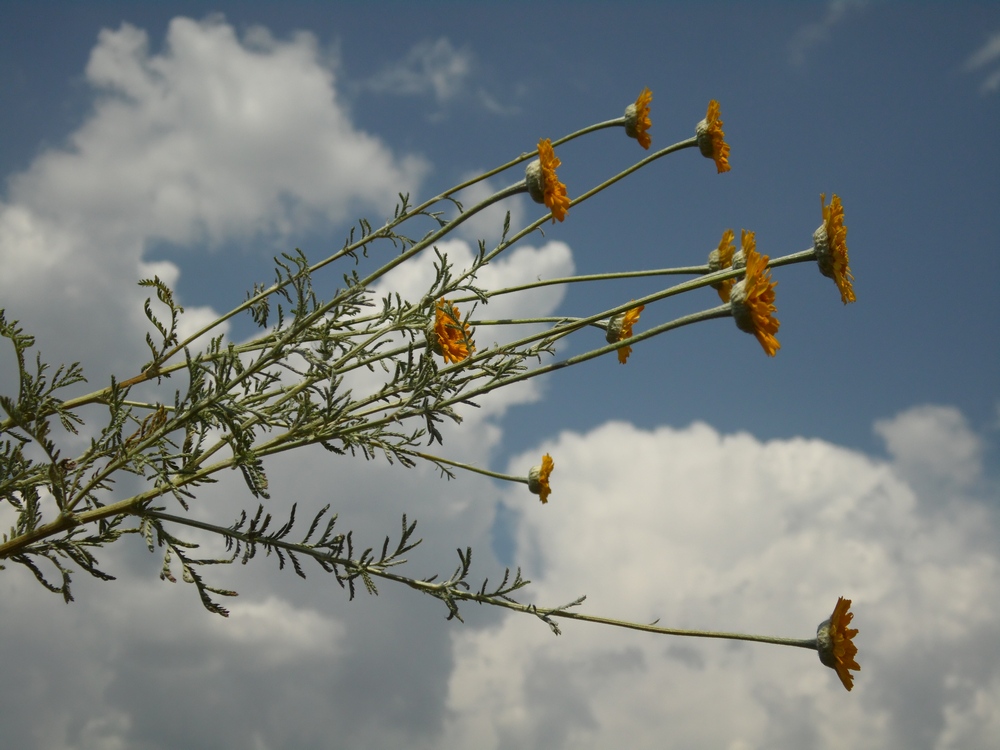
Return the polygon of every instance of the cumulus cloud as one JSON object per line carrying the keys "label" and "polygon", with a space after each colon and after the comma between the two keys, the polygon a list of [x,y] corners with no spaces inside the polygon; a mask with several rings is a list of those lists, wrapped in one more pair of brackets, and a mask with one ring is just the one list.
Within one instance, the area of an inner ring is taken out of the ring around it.
{"label": "cumulus cloud", "polygon": [[815,48],[826,42],[835,28],[848,18],[854,11],[862,9],[869,4],[869,0],[829,0],[824,14],[821,20],[805,25],[796,30],[788,46],[790,58],[793,65],[800,66],[805,63],[807,55]]}
{"label": "cumulus cloud", "polygon": [[[310,567],[304,582],[259,556],[248,568],[218,570],[215,582],[242,590],[228,622],[204,614],[189,587],[155,583],[157,560],[126,544],[111,559],[118,583],[81,582],[80,603],[67,608],[17,569],[0,578],[6,641],[19,647],[6,655],[2,702],[11,712],[4,731],[20,747],[320,747],[335,737],[342,747],[402,746],[422,748],[660,747],[887,748],[990,748],[1000,719],[1000,662],[992,647],[999,635],[1000,562],[995,511],[968,492],[978,439],[951,409],[920,407],[878,424],[888,442],[913,429],[921,438],[889,449],[889,461],[813,439],[762,441],[747,433],[723,434],[705,424],[647,430],[617,421],[584,433],[564,432],[510,460],[510,472],[520,473],[547,450],[556,460],[551,501],[544,507],[519,484],[508,491],[468,475],[443,483],[426,465],[409,471],[304,450],[271,463],[272,512],[285,512],[293,499],[304,509],[331,502],[360,545],[377,544],[405,512],[419,519],[427,546],[411,554],[410,573],[450,572],[456,546],[474,545],[477,576],[497,576],[488,541],[497,500],[514,512],[515,560],[533,582],[521,598],[543,605],[564,604],[585,593],[587,612],[667,625],[810,637],[841,594],[853,598],[862,669],[850,694],[811,651],[767,645],[669,638],[566,621],[558,639],[537,619],[465,607],[466,624],[445,623],[441,604],[382,582],[379,595],[347,604],[340,588]],[[912,474],[906,463],[948,440],[967,447],[947,453],[930,468],[950,510],[942,516],[922,501],[930,473]],[[483,420],[473,412],[457,447],[465,459],[487,462],[497,431],[484,440]],[[215,486],[198,502],[236,512],[243,496],[231,488]]]}
{"label": "cumulus cloud", "polygon": [[[199,22],[179,17],[170,22],[162,51],[151,51],[146,32],[128,24],[101,32],[86,69],[86,80],[94,92],[93,109],[63,148],[45,150],[25,172],[10,177],[8,192],[0,204],[0,292],[9,316],[25,321],[44,347],[62,358],[98,362],[113,368],[134,361],[147,325],[140,315],[144,293],[134,283],[151,269],[176,279],[177,269],[161,262],[153,269],[144,265],[144,255],[153,241],[208,248],[223,242],[261,237],[279,238],[320,225],[343,221],[363,206],[388,212],[393,195],[414,190],[428,168],[419,156],[397,156],[376,137],[354,127],[338,100],[336,82],[311,35],[303,32],[281,41],[258,27],[241,38],[218,16]],[[194,311],[202,321],[211,310]],[[131,351],[120,343],[134,340]]]}
{"label": "cumulus cloud", "polygon": [[[520,512],[515,556],[533,582],[531,599],[540,605],[560,605],[586,592],[588,612],[677,627],[733,630],[809,638],[842,594],[853,599],[862,669],[850,695],[810,651],[771,646],[648,636],[567,621],[558,640],[530,618],[506,618],[498,628],[456,633],[446,736],[448,747],[661,747],[664,741],[680,747],[990,747],[989,735],[1000,716],[995,700],[1000,664],[992,645],[1000,634],[1000,620],[992,604],[1000,594],[1000,555],[993,512],[966,493],[979,441],[952,409],[919,408],[878,424],[895,459],[885,462],[817,440],[760,441],[747,434],[724,435],[703,424],[648,431],[613,422],[585,434],[564,433],[540,447],[555,458],[550,504]],[[950,492],[947,518],[930,512],[918,499],[930,474]],[[912,461],[949,442],[957,442],[918,477],[908,470]],[[533,459],[534,451],[511,462],[518,466]],[[919,433],[901,445],[901,434]]]}

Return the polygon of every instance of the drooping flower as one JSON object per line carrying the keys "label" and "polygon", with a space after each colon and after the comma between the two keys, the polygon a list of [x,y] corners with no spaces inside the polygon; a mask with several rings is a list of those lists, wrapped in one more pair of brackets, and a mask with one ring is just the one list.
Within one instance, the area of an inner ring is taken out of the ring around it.
{"label": "drooping flower", "polygon": [[717,168],[717,174],[730,171],[728,160],[730,148],[724,141],[723,122],[720,118],[720,106],[718,101],[711,100],[708,107],[706,118],[699,122],[696,128],[696,132],[698,147],[704,157],[713,159]]}
{"label": "drooping flower", "polygon": [[743,331],[754,334],[768,356],[774,356],[781,345],[775,337],[780,325],[779,321],[772,316],[776,309],[774,303],[776,282],[772,281],[768,267],[769,257],[758,254],[755,247],[755,234],[742,229],[741,244],[746,262],[746,270],[745,277],[733,285],[730,294],[732,313],[738,328]]}
{"label": "drooping flower", "polygon": [[472,338],[471,328],[467,323],[463,323],[458,308],[446,300],[438,300],[436,307],[435,318],[428,332],[428,337],[433,351],[443,357],[446,363],[457,363],[466,359],[476,350]]}
{"label": "drooping flower", "polygon": [[[639,305],[611,318],[606,328],[606,339],[610,344],[629,338],[633,335],[633,326],[638,322],[641,313],[644,309],[644,305]],[[632,351],[632,346],[618,348],[617,353],[620,364],[625,364]]]}
{"label": "drooping flower", "polygon": [[[735,252],[734,239],[734,232],[731,228],[723,232],[722,238],[717,249],[710,251],[708,259],[708,265],[711,272],[721,271],[730,268],[733,263],[733,257]],[[731,289],[736,280],[730,279],[719,282],[714,282],[710,285],[717,291],[722,302],[729,302]]]}
{"label": "drooping flower", "polygon": [[849,691],[853,688],[853,677],[848,670],[861,671],[855,659],[858,649],[852,641],[859,631],[848,627],[853,619],[853,613],[848,612],[852,601],[840,596],[831,617],[817,627],[817,644],[820,661],[825,665],[835,670],[845,688]]}
{"label": "drooping flower", "polygon": [[634,103],[629,105],[625,111],[625,129],[626,135],[637,140],[642,147],[648,150],[651,144],[651,137],[647,132],[651,125],[651,120],[649,116],[649,105],[653,97],[651,91],[645,87]]}
{"label": "drooping flower", "polygon": [[555,170],[562,162],[555,156],[550,139],[541,139],[538,144],[539,158],[531,162],[526,169],[526,182],[529,194],[535,202],[545,204],[551,211],[553,222],[564,220],[570,204],[565,185],[559,181]]}
{"label": "drooping flower", "polygon": [[843,304],[855,302],[856,298],[853,289],[852,283],[854,278],[849,266],[848,250],[846,244],[847,228],[844,224],[844,211],[839,197],[834,193],[830,205],[825,205],[825,194],[821,194],[821,205],[824,222],[813,234],[815,254],[820,271],[825,276],[834,280],[839,290]]}
{"label": "drooping flower", "polygon": [[546,504],[551,491],[549,484],[549,477],[554,468],[554,462],[549,454],[544,454],[541,465],[532,467],[529,471],[528,478],[528,487],[529,491],[540,496],[541,503]]}

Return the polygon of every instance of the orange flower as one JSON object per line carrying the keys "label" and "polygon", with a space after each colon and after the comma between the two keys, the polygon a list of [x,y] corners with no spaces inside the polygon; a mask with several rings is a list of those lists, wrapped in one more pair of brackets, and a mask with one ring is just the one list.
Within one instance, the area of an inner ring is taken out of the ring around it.
{"label": "orange flower", "polygon": [[855,660],[858,650],[852,641],[859,631],[848,627],[853,619],[853,614],[848,611],[851,605],[851,601],[840,596],[831,617],[819,625],[817,632],[817,646],[821,663],[835,670],[845,688],[849,691],[853,688],[853,677],[848,670],[860,671],[860,667]]}
{"label": "orange flower", "polygon": [[637,140],[642,147],[648,150],[651,144],[651,138],[647,132],[651,125],[651,120],[649,116],[649,104],[652,100],[652,93],[648,88],[644,88],[634,104],[630,104],[625,111],[625,131],[628,136]]}
{"label": "orange flower", "polygon": [[[710,252],[709,256],[708,265],[711,272],[725,270],[732,266],[735,247],[733,243],[735,232],[731,229],[726,229],[723,234],[717,249]],[[728,280],[712,283],[711,286],[716,289],[722,302],[729,302],[731,289],[736,280],[728,278]]]}
{"label": "orange flower", "polygon": [[457,307],[446,300],[437,301],[435,320],[430,336],[433,351],[443,357],[446,363],[456,363],[467,359],[475,350],[475,346],[471,338],[471,328],[467,323],[463,323]]}
{"label": "orange flower", "polygon": [[717,168],[717,174],[730,171],[728,160],[730,146],[724,142],[723,121],[719,118],[720,112],[720,106],[717,100],[711,100],[708,107],[706,118],[699,122],[696,128],[697,143],[703,156],[713,159]]}
{"label": "orange flower", "polygon": [[739,329],[755,335],[768,356],[774,356],[781,345],[774,336],[778,331],[780,323],[772,314],[776,311],[774,289],[777,282],[771,281],[770,272],[768,268],[769,257],[759,255],[755,248],[755,233],[742,230],[741,245],[746,261],[746,273],[745,278],[733,285],[730,296],[733,317]]}
{"label": "orange flower", "polygon": [[[640,305],[625,312],[615,316],[609,321],[606,330],[606,339],[610,344],[629,338],[633,335],[633,326],[638,322],[641,313],[644,309],[644,305]],[[632,346],[618,348],[617,353],[620,364],[625,364],[632,351]]]}
{"label": "orange flower", "polygon": [[555,170],[562,162],[555,156],[550,139],[541,139],[538,144],[539,159],[532,161],[526,169],[526,184],[529,194],[536,203],[543,203],[550,209],[553,220],[562,222],[565,218],[570,202],[566,190],[566,186],[559,181]]}
{"label": "orange flower", "polygon": [[554,462],[549,454],[544,454],[541,465],[533,467],[529,470],[528,479],[528,489],[533,493],[539,495],[542,503],[546,504],[551,491],[549,484],[549,477],[554,468]]}
{"label": "orange flower", "polygon": [[847,228],[844,224],[844,211],[839,197],[834,193],[829,206],[825,205],[825,194],[821,194],[821,205],[824,222],[814,233],[814,248],[819,268],[822,274],[835,281],[844,304],[856,302],[852,284],[854,278],[849,266],[848,250],[846,244]]}

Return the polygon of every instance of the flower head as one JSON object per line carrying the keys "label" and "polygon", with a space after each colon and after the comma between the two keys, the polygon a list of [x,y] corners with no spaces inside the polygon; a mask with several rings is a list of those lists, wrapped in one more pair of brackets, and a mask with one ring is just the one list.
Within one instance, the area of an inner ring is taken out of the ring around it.
{"label": "flower head", "polygon": [[541,465],[532,467],[529,471],[528,478],[528,485],[529,491],[540,496],[541,503],[546,504],[551,491],[549,484],[549,477],[554,468],[554,464],[553,460],[549,454],[544,454]]}
{"label": "flower head", "polygon": [[625,129],[626,135],[637,140],[642,147],[648,150],[651,144],[651,138],[647,132],[651,125],[651,120],[649,116],[649,105],[653,97],[651,91],[645,87],[638,97],[635,103],[628,105],[625,111]]}
{"label": "flower head", "polygon": [[719,118],[720,112],[720,106],[717,100],[711,100],[708,107],[706,118],[699,122],[696,128],[696,133],[698,146],[703,156],[714,160],[717,168],[717,174],[730,171],[728,160],[730,146],[724,142],[723,121]]}
{"label": "flower head", "polygon": [[848,250],[846,244],[847,228],[844,224],[844,211],[839,197],[834,193],[830,205],[825,205],[825,194],[821,194],[821,205],[824,222],[813,234],[815,254],[820,271],[825,276],[834,280],[839,290],[844,304],[850,303],[856,300],[852,285],[853,275],[849,267]]}
{"label": "flower head", "polygon": [[[638,322],[641,312],[645,309],[643,304],[611,318],[606,328],[606,339],[610,344],[629,338],[633,335],[633,326]],[[632,351],[632,346],[618,348],[617,353],[620,364],[625,364]]]}
{"label": "flower head", "polygon": [[848,670],[860,671],[860,667],[855,660],[858,650],[852,641],[859,631],[848,627],[854,616],[848,611],[851,605],[851,601],[840,596],[831,617],[817,627],[817,645],[820,660],[824,665],[834,669],[846,689],[850,691],[853,686],[853,677]]}
{"label": "flower head", "polygon": [[[723,234],[717,249],[710,251],[708,259],[708,265],[711,272],[724,270],[732,267],[735,248],[733,241],[735,232],[731,229],[726,229]],[[729,302],[731,289],[735,282],[735,278],[713,283],[710,285],[716,289],[722,302]]]}
{"label": "flower head", "polygon": [[471,328],[467,323],[463,323],[457,307],[446,300],[437,301],[435,318],[427,334],[433,351],[443,357],[446,363],[456,363],[467,359],[476,349],[471,337]]}
{"label": "flower head", "polygon": [[562,162],[555,156],[550,139],[541,139],[538,144],[539,159],[532,161],[526,169],[526,182],[529,194],[535,202],[545,204],[551,211],[553,222],[564,220],[570,204],[565,185],[559,181],[555,170]]}
{"label": "flower head", "polygon": [[781,323],[771,314],[776,311],[774,289],[777,282],[771,281],[768,267],[769,257],[759,255],[755,248],[755,233],[743,230],[741,238],[742,250],[746,260],[746,273],[744,278],[732,286],[730,297],[732,314],[739,329],[755,335],[768,356],[774,356],[780,346],[774,335],[778,330]]}

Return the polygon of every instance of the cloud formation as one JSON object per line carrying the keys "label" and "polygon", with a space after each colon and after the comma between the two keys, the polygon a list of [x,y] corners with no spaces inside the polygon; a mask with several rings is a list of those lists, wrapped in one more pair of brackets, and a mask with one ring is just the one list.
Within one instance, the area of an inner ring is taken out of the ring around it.
{"label": "cloud formation", "polygon": [[[145,292],[134,283],[153,272],[176,279],[178,270],[165,262],[149,267],[143,257],[152,241],[208,248],[226,241],[282,237],[320,225],[344,221],[362,207],[388,212],[395,194],[415,190],[428,167],[419,156],[397,156],[376,137],[354,127],[338,100],[334,75],[321,58],[315,38],[304,32],[279,41],[262,28],[252,29],[240,40],[231,26],[216,16],[200,22],[178,17],[170,23],[162,51],[150,51],[147,33],[126,23],[116,30],[103,30],[87,64],[86,80],[95,93],[93,110],[63,148],[42,152],[26,172],[13,176],[0,207],[0,293],[9,316],[27,321],[43,346],[62,357],[119,366],[138,358],[147,324],[140,316]],[[211,309],[190,311],[200,320],[209,319]],[[123,351],[120,341],[135,341],[133,349]]]}
{"label": "cloud formation", "polygon": [[[678,747],[989,747],[989,735],[999,720],[1000,660],[989,645],[1000,636],[1000,618],[992,604],[1000,594],[1000,560],[994,511],[965,491],[983,477],[975,460],[981,443],[954,409],[922,407],[878,423],[894,460],[885,462],[814,439],[760,441],[747,434],[723,435],[704,424],[644,431],[626,423],[609,423],[586,434],[564,433],[513,462],[521,466],[542,450],[556,459],[549,505],[521,510],[515,557],[532,580],[532,601],[551,607],[587,593],[586,612],[678,627],[718,629],[809,638],[841,595],[853,599],[862,670],[850,695],[810,651],[772,646],[649,636],[565,621],[563,636],[553,639],[544,625],[509,617],[497,628],[457,633],[445,747],[659,747],[665,738]],[[916,477],[913,462],[948,443],[958,447],[942,452]],[[524,507],[513,494],[506,503]]]}
{"label": "cloud formation", "polygon": [[[551,501],[544,507],[519,484],[508,491],[469,475],[444,483],[425,466],[409,471],[306,452],[278,459],[271,472],[275,512],[293,498],[304,508],[334,501],[344,523],[367,545],[398,526],[399,512],[418,518],[428,546],[411,556],[411,573],[450,572],[454,546],[473,544],[477,579],[498,574],[487,543],[496,500],[515,510],[516,561],[533,583],[521,598],[542,605],[562,604],[585,592],[587,612],[667,625],[810,637],[841,594],[853,598],[861,669],[852,693],[808,650],[765,645],[669,638],[565,621],[559,638],[537,619],[465,607],[466,624],[445,622],[441,603],[381,583],[381,595],[346,603],[343,592],[311,567],[304,582],[265,559],[212,575],[242,591],[229,621],[204,614],[189,587],[155,583],[157,559],[124,546],[112,556],[117,583],[80,582],[79,603],[68,608],[16,570],[0,579],[7,644],[18,643],[17,653],[5,648],[5,730],[18,747],[320,747],[335,737],[342,747],[488,748],[701,747],[990,749],[1000,723],[1000,661],[992,647],[1000,634],[1000,566],[995,509],[967,491],[982,478],[962,475],[969,465],[962,450],[935,464],[936,489],[916,484],[905,465],[927,446],[951,439],[982,446],[953,409],[921,407],[880,423],[881,434],[897,435],[919,422],[924,436],[917,447],[892,449],[888,461],[813,439],[761,441],[746,433],[723,434],[705,424],[644,430],[624,422],[608,423],[586,433],[563,433],[511,460],[510,471],[521,472],[547,450],[556,460]],[[486,461],[493,441],[455,440],[485,434],[475,416],[450,441],[466,459]],[[205,492],[200,502],[236,509],[242,493],[230,487]]]}
{"label": "cloud formation", "polygon": [[416,96],[431,94],[439,104],[452,99],[462,91],[473,69],[474,57],[469,50],[456,48],[449,39],[442,37],[435,40],[428,39],[415,44],[404,58],[386,67],[367,81],[366,87],[374,91],[399,95]]}

